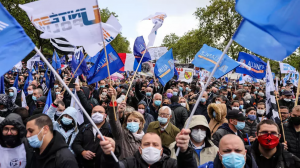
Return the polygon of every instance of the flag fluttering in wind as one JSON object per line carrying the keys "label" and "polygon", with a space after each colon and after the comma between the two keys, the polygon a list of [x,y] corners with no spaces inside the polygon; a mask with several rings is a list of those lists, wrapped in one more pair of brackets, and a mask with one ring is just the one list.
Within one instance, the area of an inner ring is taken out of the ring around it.
{"label": "flag fluttering in wind", "polygon": [[27,106],[26,97],[23,90],[22,89],[21,95],[21,99],[22,107],[26,107]]}
{"label": "flag fluttering in wind", "polygon": [[61,62],[59,57],[56,51],[54,49],[52,60],[52,65],[55,70],[60,70],[61,66]]}
{"label": "flag fluttering in wind", "polygon": [[5,73],[9,70],[13,68],[13,67],[33,50],[35,46],[29,37],[28,37],[23,29],[15,19],[15,18],[11,16],[3,6],[0,2],[0,38],[1,36],[0,45],[0,75],[6,74]]}
{"label": "flag fluttering in wind", "polygon": [[[32,74],[30,70],[28,70],[28,76],[24,84],[24,85],[23,89],[26,96],[28,95],[27,89],[29,85],[30,85],[33,80]],[[45,74],[46,76],[46,73]]]}
{"label": "flag fluttering in wind", "polygon": [[43,114],[47,114],[47,112],[52,103],[52,100],[51,89],[49,89],[46,101],[46,103],[43,110]]}
{"label": "flag fluttering in wind", "polygon": [[1,76],[0,81],[0,94],[5,94],[5,87],[4,76]]}
{"label": "flag fluttering in wind", "polygon": [[[118,54],[124,65],[125,66],[121,68],[120,71],[120,72],[129,71],[136,71],[138,64],[138,63],[133,54],[127,53],[118,53]],[[138,72],[141,72],[141,64],[138,69]]]}
{"label": "flag fluttering in wind", "polygon": [[255,53],[268,58],[275,60],[281,61],[285,58],[290,55],[299,47],[300,43],[300,17],[296,17],[300,15],[300,0],[261,0],[257,1],[253,0],[237,0],[236,3],[236,10],[244,19],[237,30],[233,38],[239,44]]}
{"label": "flag fluttering in wind", "polygon": [[53,45],[56,50],[59,50],[66,53],[74,53],[74,51],[76,48],[64,38],[51,38],[50,41],[52,45]]}
{"label": "flag fluttering in wind", "polygon": [[39,61],[38,62],[40,61],[40,56],[37,52],[34,56],[27,61],[27,67],[29,70],[33,70],[32,69],[34,66],[35,62]]}
{"label": "flag fluttering in wind", "polygon": [[[71,101],[70,106],[75,108],[75,110],[76,108],[78,112],[77,115],[77,121],[80,126],[84,121],[83,113],[82,113],[81,109],[77,103],[76,102],[74,98],[72,97]],[[79,78],[77,77],[75,81],[75,83],[79,84]],[[74,94],[77,99],[79,100],[79,99],[76,92]]]}
{"label": "flag fluttering in wind", "polygon": [[19,74],[18,72],[14,82],[13,87],[14,87],[18,90],[16,91],[19,91],[18,82]]}
{"label": "flag fluttering in wind", "polygon": [[143,36],[140,36],[136,38],[133,49],[134,55],[138,63],[139,63],[144,53],[144,56],[142,62],[145,62],[151,60],[151,57],[147,49]]}
{"label": "flag fluttering in wind", "polygon": [[164,21],[164,19],[168,16],[164,13],[161,12],[157,12],[153,15],[151,15],[143,19],[144,20],[152,20],[152,21],[154,25],[148,37],[148,43],[147,47],[153,46],[154,44],[154,42],[156,37],[157,31],[162,25]]}
{"label": "flag fluttering in wind", "polygon": [[159,79],[160,82],[164,87],[168,81],[172,79],[175,73],[174,70],[175,67],[174,62],[172,50],[171,48],[168,52],[158,59],[155,65],[154,72],[157,79]]}
{"label": "flag fluttering in wind", "polygon": [[[84,54],[82,52],[82,48],[80,48],[76,50],[72,59],[71,68],[73,73],[75,73],[74,76],[75,77],[80,76],[78,75],[84,74],[86,77],[88,74],[88,68],[85,60],[84,59]],[[79,68],[77,69],[77,68],[78,67],[81,61],[82,61],[82,62]],[[74,72],[76,71],[76,73]],[[75,70],[78,69],[76,70],[78,71]]]}

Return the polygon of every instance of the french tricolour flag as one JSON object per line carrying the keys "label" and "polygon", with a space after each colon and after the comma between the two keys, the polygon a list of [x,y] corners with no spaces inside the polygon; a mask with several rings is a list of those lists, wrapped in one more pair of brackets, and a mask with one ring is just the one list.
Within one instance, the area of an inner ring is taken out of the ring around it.
{"label": "french tricolour flag", "polygon": [[[138,62],[136,60],[134,55],[129,53],[118,53],[118,54],[124,65],[124,67],[123,67],[119,70],[120,72],[129,71],[134,71],[136,70],[138,66]],[[138,72],[141,72],[141,64],[138,69]]]}

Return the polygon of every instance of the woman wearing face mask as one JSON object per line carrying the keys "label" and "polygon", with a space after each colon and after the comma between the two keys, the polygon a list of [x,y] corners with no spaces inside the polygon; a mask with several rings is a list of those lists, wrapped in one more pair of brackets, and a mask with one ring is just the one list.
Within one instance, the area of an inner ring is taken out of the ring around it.
{"label": "woman wearing face mask", "polygon": [[59,95],[52,105],[50,107],[47,112],[47,115],[51,118],[53,125],[53,129],[59,132],[64,137],[66,142],[69,146],[69,149],[73,152],[72,148],[71,147],[73,142],[75,138],[78,133],[77,120],[77,115],[78,111],[73,107],[69,107],[65,109],[65,110],[57,120],[56,122],[54,117],[57,110],[58,105],[57,103],[58,101],[62,101],[63,97],[62,95]]}
{"label": "woman wearing face mask", "polygon": [[[119,119],[119,115],[114,116],[113,103],[111,100],[111,103],[109,104],[108,111],[109,121],[112,131],[113,136],[117,145],[118,143],[121,147],[121,154],[118,159],[122,159],[126,157],[133,156],[133,155],[138,149],[140,145],[141,141],[142,138],[144,134],[143,130],[145,122],[144,117],[140,112],[133,112],[127,115],[124,120],[122,125],[122,127]],[[109,88],[109,92],[112,96],[112,100],[114,100],[116,99],[116,94],[117,96],[116,90],[112,88]],[[115,101],[115,107],[117,107],[117,103]]]}
{"label": "woman wearing face mask", "polygon": [[180,104],[187,109],[188,114],[190,114],[190,112],[189,105],[187,101],[184,97],[180,97],[179,100],[179,104]]}
{"label": "woman wearing face mask", "polygon": [[221,104],[211,103],[208,107],[208,115],[210,118],[211,119],[209,123],[209,127],[211,131],[211,135],[213,135],[223,123],[228,123],[228,120],[226,118],[227,112],[227,108],[225,104]]}
{"label": "woman wearing face mask", "polygon": [[[210,129],[207,122],[206,118],[202,115],[193,115],[191,121],[189,125],[189,129],[191,130],[190,136],[189,147],[193,149],[193,157],[196,161],[197,162],[197,166],[201,165],[209,161],[213,161],[214,160],[218,150],[218,147],[215,146],[211,140],[211,136]],[[176,142],[172,142],[174,143],[170,144],[169,148],[171,151],[171,158],[177,159],[175,152],[176,152],[175,148]]]}
{"label": "woman wearing face mask", "polygon": [[10,87],[9,89],[9,93],[8,95],[12,102],[21,107],[22,105],[21,97],[20,97],[21,95],[20,94],[18,95],[17,89],[14,87]]}
{"label": "woman wearing face mask", "polygon": [[139,112],[144,116],[145,122],[144,126],[143,131],[146,132],[149,124],[154,121],[155,121],[152,115],[148,113],[147,109],[147,105],[145,101],[141,101],[140,103],[139,101],[138,108],[138,112]]}
{"label": "woman wearing face mask", "polygon": [[232,101],[231,105],[231,109],[233,110],[236,109],[234,110],[239,110],[240,105],[239,102],[240,101],[235,100],[233,101]]}
{"label": "woman wearing face mask", "polygon": [[246,116],[247,120],[245,121],[245,125],[244,129],[241,130],[244,136],[244,140],[248,145],[248,141],[246,137],[246,134],[248,134],[249,139],[251,143],[256,139],[256,135],[255,134],[257,125],[256,118],[256,112],[255,108],[251,107],[246,110]]}

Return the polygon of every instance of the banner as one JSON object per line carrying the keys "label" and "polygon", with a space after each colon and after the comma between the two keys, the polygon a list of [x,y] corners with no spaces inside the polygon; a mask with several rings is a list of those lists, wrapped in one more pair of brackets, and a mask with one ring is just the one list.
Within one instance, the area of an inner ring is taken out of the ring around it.
{"label": "banner", "polygon": [[33,67],[35,62],[38,61],[39,63],[40,59],[40,55],[37,54],[37,52],[34,56],[27,61],[27,67],[30,71]]}
{"label": "banner", "polygon": [[291,73],[296,71],[296,69],[292,66],[286,63],[284,63],[280,62],[279,65],[280,63],[280,67],[281,73]]}
{"label": "banner", "polygon": [[141,75],[146,76],[154,76],[154,67],[155,65],[153,63],[149,62],[146,62],[142,63],[141,71]]}
{"label": "banner", "polygon": [[249,69],[245,67],[246,66],[240,65],[240,66],[236,68],[236,73],[246,74],[251,76],[252,77],[259,79],[261,79],[265,77],[266,69],[266,64],[264,61],[257,57],[253,55],[248,54],[243,52],[239,52],[238,62],[239,62],[243,63],[249,67],[251,68]]}
{"label": "banner", "polygon": [[168,51],[167,47],[160,47],[156,48],[152,48],[148,49],[148,51],[151,57],[151,60],[157,60],[162,56]]}
{"label": "banner", "polygon": [[176,69],[178,73],[179,77],[178,80],[184,82],[191,83],[193,80],[194,70],[190,68],[177,68],[176,66]]}
{"label": "banner", "polygon": [[96,0],[53,0],[42,0],[29,3],[22,5],[20,3],[19,7],[25,11],[35,28],[43,32],[39,37],[44,39],[55,38],[64,38],[68,41],[73,45],[78,46],[82,46],[85,48],[89,46],[103,41],[104,38],[107,41],[109,38],[111,40],[119,34],[119,30],[111,25],[106,23],[102,23],[103,33],[101,32],[99,9]]}

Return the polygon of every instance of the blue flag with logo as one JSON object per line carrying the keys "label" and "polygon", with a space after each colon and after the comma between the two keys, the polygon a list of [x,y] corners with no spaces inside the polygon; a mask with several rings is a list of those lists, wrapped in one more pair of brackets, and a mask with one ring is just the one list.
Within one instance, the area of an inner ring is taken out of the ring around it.
{"label": "blue flag with logo", "polygon": [[0,75],[4,74],[13,67],[33,50],[35,46],[34,44],[29,37],[28,37],[23,29],[15,19],[15,18],[11,16],[3,6],[0,2],[0,61]]}
{"label": "blue flag with logo", "polygon": [[14,87],[18,90],[17,91],[19,90],[18,85],[18,80],[19,74],[18,72],[14,82],[13,87]]}
{"label": "blue flag with logo", "polygon": [[[88,77],[87,78],[88,84],[91,84],[106,78],[108,77],[107,64],[105,54],[103,49],[100,53],[96,62],[91,68],[88,73]],[[119,57],[117,53],[109,43],[106,47],[109,66],[110,74],[112,74],[116,72],[121,68],[124,66],[124,65],[122,61]]]}
{"label": "blue flag with logo", "polygon": [[176,82],[179,78],[179,76],[178,72],[174,66],[174,76],[177,76]]}
{"label": "blue flag with logo", "polygon": [[[86,76],[88,75],[88,68],[85,60],[82,59],[84,59],[84,55],[81,51],[78,53],[76,53],[80,55],[76,56],[73,55],[72,59],[71,68],[73,73],[76,71],[76,74],[74,74],[74,76],[75,78],[80,75],[82,74]],[[83,60],[79,68],[77,69],[77,66],[78,67],[81,61],[82,60]],[[76,70],[78,71],[75,70],[78,69]]]}
{"label": "blue flag with logo", "polygon": [[28,76],[24,84],[23,90],[26,97],[28,94],[27,89],[29,85],[30,85],[33,80],[33,78],[31,73],[28,69]]}
{"label": "blue flag with logo", "polygon": [[[203,68],[210,72],[212,72],[212,71],[220,57],[222,53],[222,51],[204,44],[202,48],[198,52],[195,56],[195,57],[192,63],[197,67]],[[213,76],[216,78],[219,78],[223,76],[238,66],[239,66],[239,63],[238,63],[225,54],[223,58]]]}
{"label": "blue flag with logo", "polygon": [[64,54],[63,58],[62,56],[60,60],[61,62],[61,64],[66,64],[66,59]]}
{"label": "blue flag with logo", "polygon": [[61,63],[60,59],[55,50],[54,49],[52,60],[52,65],[55,70],[59,70],[60,74],[61,73],[61,69],[60,71],[61,67]]}
{"label": "blue flag with logo", "polygon": [[51,89],[49,89],[47,97],[45,107],[44,105],[43,113],[46,114],[47,114],[47,112],[52,103],[52,100]]}
{"label": "blue flag with logo", "polygon": [[94,57],[91,57],[88,55],[85,60],[87,62],[95,63],[96,62],[98,57],[100,53],[99,51]]}
{"label": "blue flag with logo", "polygon": [[145,62],[151,60],[151,57],[147,49],[146,50],[146,46],[143,36],[140,36],[136,38],[133,49],[134,53],[134,55],[138,63],[139,63],[144,53],[144,56],[142,62]]}
{"label": "blue flag with logo", "polygon": [[44,68],[45,70],[45,66],[43,61],[40,61],[39,64],[43,70]]}
{"label": "blue flag with logo", "polygon": [[154,68],[154,72],[157,79],[159,79],[160,82],[164,87],[168,81],[172,79],[175,73],[175,68],[173,56],[172,49],[169,50],[169,51],[162,56],[157,60]]}
{"label": "blue flag with logo", "polygon": [[254,78],[261,79],[262,79],[265,77],[266,73],[266,64],[264,61],[257,57],[253,55],[248,54],[243,52],[239,52],[238,62],[239,62],[243,63],[249,67],[246,67],[242,65],[236,68],[236,73],[246,74]]}
{"label": "blue flag with logo", "polygon": [[4,80],[4,76],[1,76],[0,81],[0,94],[5,94],[5,87]]}
{"label": "blue flag with logo", "polygon": [[239,44],[255,53],[268,58],[281,61],[288,56],[293,53],[300,44],[300,17],[296,17],[300,15],[300,0],[258,0],[260,1],[252,0],[238,0],[235,9],[244,19],[237,30],[233,38]]}

